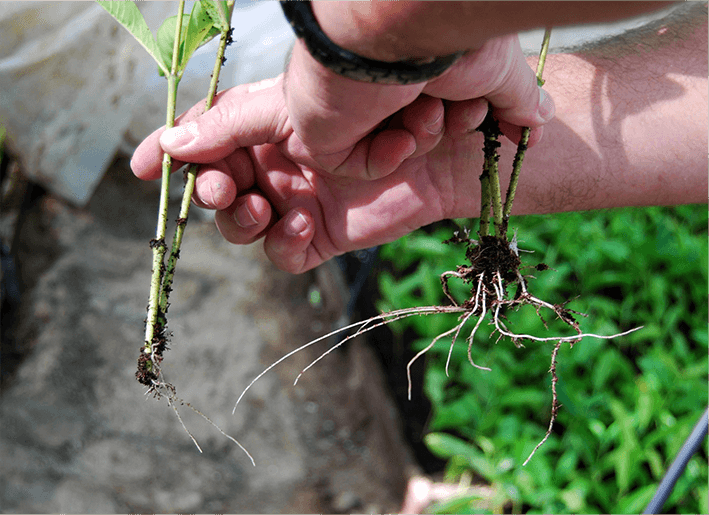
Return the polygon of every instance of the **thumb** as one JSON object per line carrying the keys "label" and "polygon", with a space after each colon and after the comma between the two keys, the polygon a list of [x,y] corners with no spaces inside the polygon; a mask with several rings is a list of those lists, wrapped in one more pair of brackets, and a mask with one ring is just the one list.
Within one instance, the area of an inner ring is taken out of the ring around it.
{"label": "thumb", "polygon": [[522,127],[538,127],[548,122],[554,117],[555,111],[554,102],[550,95],[537,85],[536,75],[525,59],[517,36],[508,36],[510,46],[510,52],[505,74],[494,89],[484,96],[493,107],[495,116],[499,121]]}
{"label": "thumb", "polygon": [[[188,111],[175,127],[165,131],[159,136],[159,143],[163,150],[179,161],[198,163],[211,163],[227,157],[239,148],[282,141],[289,134],[288,117],[282,91],[282,74],[274,79],[269,79],[256,83],[239,86],[220,93],[215,100],[213,107],[202,115],[195,116],[192,110]],[[204,101],[192,108],[204,108]]]}

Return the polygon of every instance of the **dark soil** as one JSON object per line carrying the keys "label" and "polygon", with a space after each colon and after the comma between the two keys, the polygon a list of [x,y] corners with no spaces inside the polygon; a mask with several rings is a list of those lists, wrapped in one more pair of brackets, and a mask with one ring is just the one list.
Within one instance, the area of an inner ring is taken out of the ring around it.
{"label": "dark soil", "polygon": [[[461,237],[456,233],[453,237],[443,242],[448,244],[453,243],[464,243],[467,247],[465,255],[470,265],[459,265],[456,271],[465,283],[470,283],[483,274],[483,286],[489,291],[494,291],[493,281],[499,271],[503,280],[503,285],[518,282],[518,271],[521,261],[517,254],[511,249],[510,244],[506,237],[486,236],[481,237],[479,242],[471,239],[467,236]],[[476,285],[471,290],[471,298],[462,303],[464,307],[471,308],[475,305],[472,298],[476,292]],[[441,277],[442,285],[445,293],[450,297],[446,277]]]}

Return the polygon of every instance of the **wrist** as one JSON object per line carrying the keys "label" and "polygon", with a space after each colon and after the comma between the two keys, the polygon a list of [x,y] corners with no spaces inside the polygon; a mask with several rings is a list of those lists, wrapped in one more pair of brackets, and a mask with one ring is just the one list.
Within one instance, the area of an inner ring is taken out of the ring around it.
{"label": "wrist", "polygon": [[[337,45],[353,53],[366,58],[387,62],[393,62],[401,60],[431,57],[434,56],[406,44],[406,37],[399,32],[403,24],[399,23],[391,26],[389,22],[393,19],[398,20],[402,19],[382,12],[381,4],[377,2],[312,2],[313,14],[324,33]],[[399,16],[403,16],[403,3],[397,2],[398,6],[397,10]]]}
{"label": "wrist", "polygon": [[469,17],[471,8],[463,2],[377,1],[347,1],[327,2],[312,2],[313,13],[324,33],[337,45],[363,57],[390,62],[406,60],[424,60],[474,49],[482,44],[487,38],[479,37],[468,28],[460,32],[460,21],[455,19],[461,16],[461,8],[466,11],[465,16]]}
{"label": "wrist", "polygon": [[[309,1],[281,1],[282,10],[295,32],[299,40],[302,40],[310,53],[317,61],[338,74],[357,81],[396,85],[422,83],[440,76],[452,66],[462,55],[462,51],[447,55],[390,61],[371,59],[352,52],[336,44],[323,31],[313,11],[313,3]],[[369,41],[370,38],[362,37],[362,33],[357,33],[354,40],[359,41]],[[350,6],[346,4],[349,14],[353,13]],[[384,35],[391,36],[384,26]],[[376,42],[372,48],[379,47]]]}
{"label": "wrist", "polygon": [[324,33],[336,44],[352,52],[367,58],[393,62],[399,60],[427,58],[446,55],[461,51],[472,51],[478,49],[488,40],[505,35],[548,26],[565,26],[581,24],[614,22],[668,7],[674,3],[665,1],[616,1],[600,3],[596,2],[462,1],[441,2],[423,1],[390,1],[374,0],[365,2],[361,1],[312,2],[313,12]]}

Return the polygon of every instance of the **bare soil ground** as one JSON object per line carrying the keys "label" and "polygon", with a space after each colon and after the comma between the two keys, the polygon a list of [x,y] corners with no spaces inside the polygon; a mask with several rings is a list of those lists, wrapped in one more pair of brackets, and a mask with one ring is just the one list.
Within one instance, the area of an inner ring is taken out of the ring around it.
{"label": "bare soil ground", "polygon": [[[206,452],[199,454],[167,404],[143,396],[144,389],[133,378],[147,301],[150,254],[148,243],[154,229],[156,187],[136,180],[128,170],[126,158],[118,158],[87,207],[79,210],[38,191],[22,208],[20,199],[9,203],[13,212],[4,212],[3,241],[20,208],[25,212],[15,250],[24,294],[12,328],[3,327],[3,384],[0,400],[3,428],[0,438],[0,504],[5,512],[299,512],[398,511],[410,476],[419,470],[404,437],[398,412],[391,398],[379,361],[364,341],[354,341],[307,372],[295,388],[291,384],[298,372],[328,345],[307,351],[282,364],[253,388],[232,417],[231,410],[240,390],[271,361],[342,322],[347,295],[339,269],[333,264],[298,277],[276,271],[265,259],[259,247],[235,247],[223,241],[210,222],[190,221],[177,273],[170,314],[172,344],[163,364],[179,395],[197,407],[248,448],[259,465],[254,469],[240,450],[184,407],[180,413]],[[314,305],[306,299],[314,287],[320,291],[322,301]]]}

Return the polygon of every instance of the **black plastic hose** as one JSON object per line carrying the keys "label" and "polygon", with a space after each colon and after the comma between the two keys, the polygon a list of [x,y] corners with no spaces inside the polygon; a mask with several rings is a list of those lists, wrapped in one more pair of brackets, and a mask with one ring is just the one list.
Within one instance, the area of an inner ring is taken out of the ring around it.
{"label": "black plastic hose", "polygon": [[700,447],[707,434],[709,422],[709,408],[707,408],[695,426],[692,432],[683,445],[674,461],[661,481],[653,498],[645,509],[644,514],[656,514],[660,513],[664,504],[670,495],[677,481],[684,471],[689,460]]}

